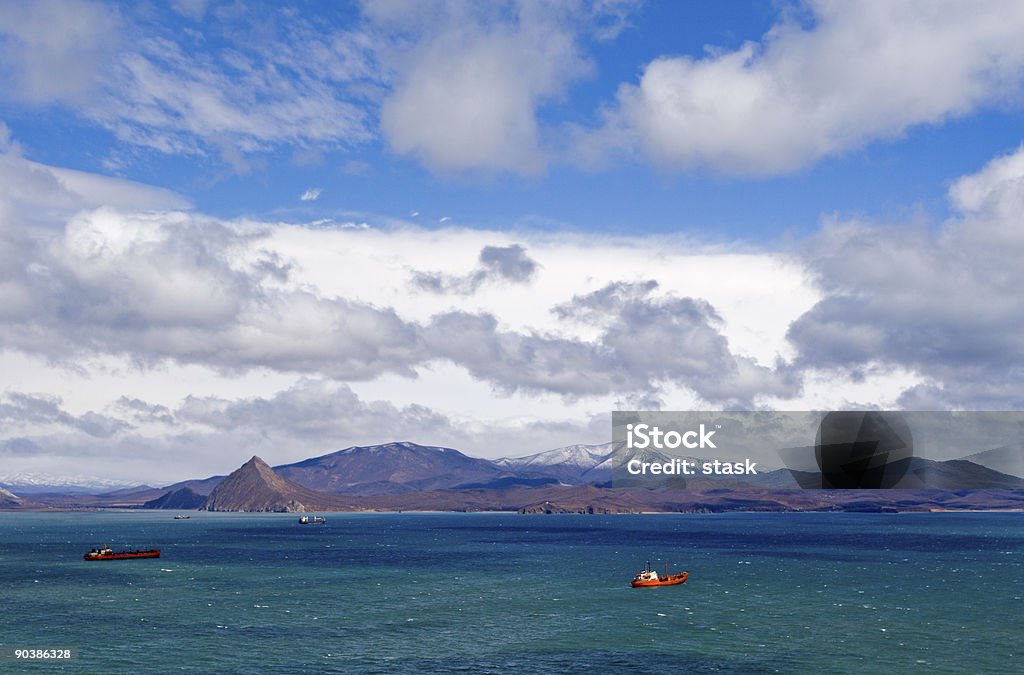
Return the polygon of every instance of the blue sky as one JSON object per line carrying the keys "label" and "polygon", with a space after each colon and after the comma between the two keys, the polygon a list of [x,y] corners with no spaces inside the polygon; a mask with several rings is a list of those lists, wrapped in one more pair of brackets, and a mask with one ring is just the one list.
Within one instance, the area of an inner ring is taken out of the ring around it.
{"label": "blue sky", "polygon": [[[771,241],[789,232],[811,232],[824,212],[882,218],[921,209],[937,222],[949,215],[945,191],[951,181],[1020,144],[1021,108],[998,100],[967,115],[952,115],[938,123],[911,124],[894,138],[864,139],[853,147],[776,175],[749,177],[700,167],[677,170],[620,157],[596,169],[558,161],[555,155],[546,171],[525,176],[507,171],[432,172],[413,157],[396,152],[371,127],[367,137],[345,145],[277,142],[258,152],[243,153],[244,169],[233,168],[208,141],[200,154],[179,154],[122,144],[114,132],[75,112],[74,106],[60,100],[45,104],[7,99],[0,110],[27,157],[45,163],[120,176],[167,187],[187,196],[201,211],[220,216],[329,217],[350,213],[405,218],[415,211],[429,228],[445,215],[467,226],[503,227],[533,225],[617,233],[689,231],[711,240]],[[771,2],[725,3],[622,4],[622,25],[614,39],[580,36],[579,55],[591,64],[590,71],[568,83],[558,98],[538,104],[535,113],[544,133],[558,138],[570,123],[593,128],[622,83],[635,83],[646,63],[663,56],[705,58],[710,50],[736,50],[746,42],[764,44],[765,34],[787,13],[800,13],[801,7]],[[141,6],[130,3],[115,7],[132,33],[175,39],[215,63],[223,62],[225,50],[238,50],[258,23],[288,24],[285,6],[275,3],[251,5],[246,12],[219,19],[217,2],[208,5],[198,20],[174,10],[171,5]],[[311,19],[324,32],[358,29],[367,22],[356,5],[334,8],[302,3],[287,8]],[[298,197],[312,185],[322,190],[316,203],[300,203]],[[372,117],[375,103],[364,105]]]}
{"label": "blue sky", "polygon": [[84,473],[139,481],[225,471],[258,451],[275,464],[351,445],[407,438],[489,456],[525,454],[576,442],[605,442],[611,409],[817,408],[1018,409],[1024,406],[1022,273],[1024,195],[1024,13],[1019,3],[901,2],[497,2],[252,3],[208,0],[151,3],[51,0],[37,3],[0,2],[0,367],[0,452],[12,473],[61,473],[70,462]]}

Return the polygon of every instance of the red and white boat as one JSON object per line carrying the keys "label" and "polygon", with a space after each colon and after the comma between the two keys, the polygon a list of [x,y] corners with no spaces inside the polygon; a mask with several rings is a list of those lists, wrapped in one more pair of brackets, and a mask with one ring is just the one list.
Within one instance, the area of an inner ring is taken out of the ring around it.
{"label": "red and white boat", "polygon": [[664,576],[659,576],[657,571],[651,568],[649,561],[647,566],[642,570],[634,575],[631,585],[633,588],[640,587],[669,586],[681,584],[687,580],[689,573],[685,571],[669,575],[667,563]]}

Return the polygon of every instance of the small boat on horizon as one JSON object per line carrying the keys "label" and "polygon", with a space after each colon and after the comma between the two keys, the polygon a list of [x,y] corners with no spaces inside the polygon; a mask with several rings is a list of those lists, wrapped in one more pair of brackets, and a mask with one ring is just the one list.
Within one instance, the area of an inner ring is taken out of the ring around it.
{"label": "small boat on horizon", "polygon": [[326,519],[321,516],[313,516],[303,515],[299,517],[299,524],[306,525],[321,525],[326,524]]}
{"label": "small boat on horizon", "polygon": [[95,560],[117,560],[141,558],[160,558],[160,549],[121,551],[114,551],[108,547],[100,547],[92,550],[83,556],[83,559],[88,561]]}
{"label": "small boat on horizon", "polygon": [[668,569],[668,565],[666,564],[664,576],[659,577],[658,572],[652,569],[648,560],[646,567],[642,570],[634,575],[631,585],[633,588],[640,587],[669,586],[681,584],[687,580],[689,572],[685,571],[673,574],[669,574]]}
{"label": "small boat on horizon", "polygon": [[174,517],[175,520],[185,520],[190,519],[190,515],[177,514]]}

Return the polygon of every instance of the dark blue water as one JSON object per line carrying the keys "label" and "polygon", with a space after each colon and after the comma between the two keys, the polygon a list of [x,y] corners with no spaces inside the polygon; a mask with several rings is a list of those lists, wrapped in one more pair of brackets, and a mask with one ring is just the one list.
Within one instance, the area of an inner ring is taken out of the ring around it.
{"label": "dark blue water", "polygon": [[[0,513],[1,648],[75,647],[77,659],[61,664],[0,663],[11,672],[63,669],[68,672],[580,672],[1020,672],[1024,648],[1024,514],[761,514],[614,516],[527,516],[508,514],[329,514],[326,527],[300,527],[294,515],[194,514],[188,521],[174,521],[169,513]],[[686,585],[651,589],[630,589],[630,575],[648,560],[691,572]],[[162,548],[161,559],[86,563],[81,554],[99,545]]]}

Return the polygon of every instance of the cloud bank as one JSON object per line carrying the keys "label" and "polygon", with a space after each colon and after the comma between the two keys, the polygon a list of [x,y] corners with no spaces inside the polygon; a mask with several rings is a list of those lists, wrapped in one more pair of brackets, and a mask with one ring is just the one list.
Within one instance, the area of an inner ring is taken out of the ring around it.
{"label": "cloud bank", "polygon": [[[1020,260],[1024,250],[1018,220],[1024,206],[1024,149],[996,159],[950,186],[956,215],[945,223],[885,226],[853,220],[828,220],[817,234],[790,250],[740,253],[665,237],[608,238],[456,229],[429,231],[405,225],[380,228],[220,219],[169,207],[180,197],[125,181],[78,175],[125,201],[103,206],[72,188],[59,170],[23,160],[9,142],[0,164],[11,190],[0,190],[0,360],[30,359],[37,375],[62,370],[82,385],[95,378],[136,385],[98,387],[69,404],[58,390],[9,385],[0,402],[4,454],[17,463],[43,457],[126,457],[125,472],[138,471],[173,446],[207,466],[222,454],[235,460],[257,448],[291,447],[289,459],[348,443],[390,440],[396,433],[492,455],[541,450],[556,439],[601,441],[601,417],[614,405],[745,408],[806,403],[806,387],[818,380],[872,383],[879,373],[902,372],[911,377],[892,401],[909,408],[1019,408],[1024,383]],[[487,386],[496,411],[512,399],[519,410],[538,400],[547,414],[467,416],[445,401],[465,401],[476,384]],[[212,389],[172,398],[143,383],[166,369],[205,372]],[[233,381],[271,384],[266,394],[240,396],[211,393]],[[435,287],[416,285],[416,269],[446,268]]]}

